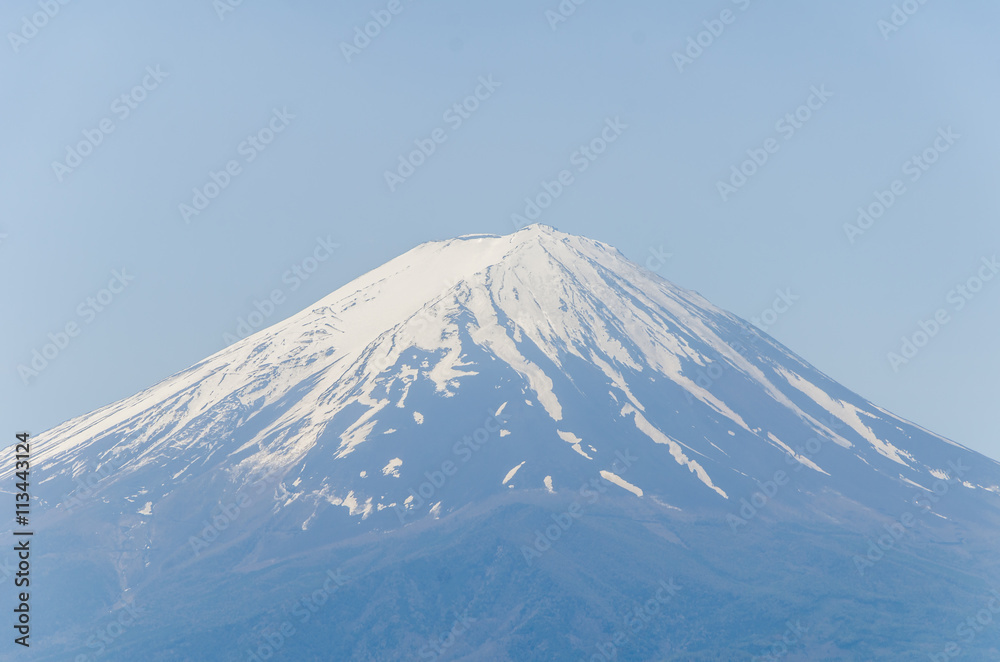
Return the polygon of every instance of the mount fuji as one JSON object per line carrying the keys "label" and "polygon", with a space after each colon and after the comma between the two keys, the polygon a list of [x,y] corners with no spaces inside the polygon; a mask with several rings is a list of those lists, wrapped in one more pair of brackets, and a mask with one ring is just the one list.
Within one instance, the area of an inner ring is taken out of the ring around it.
{"label": "mount fuji", "polygon": [[[1000,660],[1000,463],[891,414],[851,392],[747,322],[636,265],[606,244],[534,224],[508,236],[476,235],[425,243],[345,285],[310,307],[135,395],[32,437],[35,660],[105,660]],[[13,453],[0,463],[0,485],[14,485]]]}

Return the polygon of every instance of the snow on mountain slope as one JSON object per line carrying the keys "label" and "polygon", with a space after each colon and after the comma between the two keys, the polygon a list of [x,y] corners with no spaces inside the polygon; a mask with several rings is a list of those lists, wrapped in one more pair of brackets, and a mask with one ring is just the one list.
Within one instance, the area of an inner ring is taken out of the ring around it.
{"label": "snow on mountain slope", "polygon": [[[780,632],[788,619],[808,622],[814,639],[801,655],[819,660],[836,640],[848,659],[893,659],[886,650],[936,651],[996,573],[996,535],[1000,522],[999,464],[892,415],[839,385],[752,326],[629,262],[612,247],[538,225],[507,236],[480,235],[423,244],[337,290],[313,306],[137,394],[33,437],[33,544],[42,545],[32,576],[33,603],[52,632],[33,653],[41,660],[64,660],[106,645],[108,660],[247,659],[294,617],[296,633],[272,659],[374,659],[414,659],[466,612],[473,627],[438,659],[591,659],[634,605],[649,599],[651,579],[677,577],[684,588],[633,643],[654,646],[670,641],[693,653],[647,647],[642,658],[747,659],[766,650],[760,633]],[[99,637],[134,612],[139,618],[110,643]],[[12,486],[10,454],[0,460],[0,479]],[[319,593],[326,605],[296,616]]]}
{"label": "snow on mountain slope", "polygon": [[[82,508],[116,507],[145,519],[191,507],[190,488],[197,486],[208,508],[265,476],[274,499],[260,526],[308,530],[329,520],[389,529],[509,490],[572,491],[599,475],[639,497],[698,511],[728,512],[778,470],[806,471],[818,492],[861,502],[888,489],[905,500],[951,471],[950,461],[973,458],[975,469],[959,488],[995,500],[1000,476],[997,464],[881,410],[840,386],[737,317],[635,265],[608,245],[536,225],[507,236],[478,235],[423,244],[340,288],[315,305],[228,348],[134,396],[58,426],[36,438],[38,474],[46,477],[45,506],[59,510],[76,505],[95,475],[104,500],[83,502]],[[455,473],[437,479],[449,461]]]}

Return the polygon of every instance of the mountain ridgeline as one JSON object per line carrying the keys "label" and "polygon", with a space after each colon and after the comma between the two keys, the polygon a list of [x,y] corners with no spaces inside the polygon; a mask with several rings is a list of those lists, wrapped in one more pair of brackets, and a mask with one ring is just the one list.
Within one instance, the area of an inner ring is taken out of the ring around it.
{"label": "mountain ridgeline", "polygon": [[[982,624],[983,612],[999,620],[1000,464],[891,414],[836,383],[754,326],[634,264],[605,244],[535,224],[507,236],[477,235],[423,244],[342,287],[304,311],[254,334],[138,394],[57,426],[33,439],[38,550],[35,596],[37,660],[797,660],[1000,660],[1000,623]],[[15,471],[9,453],[0,467],[5,486]]]}

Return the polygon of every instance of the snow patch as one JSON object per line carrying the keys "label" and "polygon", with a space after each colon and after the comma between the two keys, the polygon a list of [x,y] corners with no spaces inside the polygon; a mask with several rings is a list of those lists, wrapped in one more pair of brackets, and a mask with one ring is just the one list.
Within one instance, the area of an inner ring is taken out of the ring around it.
{"label": "snow patch", "polygon": [[663,507],[680,512],[683,512],[681,508],[672,505],[664,501],[654,495],[650,497],[654,502]]}
{"label": "snow patch", "polygon": [[365,520],[373,510],[372,499],[370,496],[364,503],[359,503],[353,490],[349,491],[348,495],[342,498],[327,496],[325,488],[321,493],[331,505],[347,507],[350,515],[353,516],[360,514]]}
{"label": "snow patch", "polygon": [[399,400],[396,404],[396,407],[400,408],[404,408],[406,399],[411,385],[416,379],[419,373],[417,369],[404,364],[400,369],[398,374],[399,378],[403,383],[403,389]]}
{"label": "snow patch", "polygon": [[705,470],[695,461],[688,458],[684,453],[679,443],[666,435],[649,423],[642,414],[630,405],[626,404],[623,408],[621,414],[625,416],[633,414],[636,427],[656,443],[667,445],[671,454],[677,463],[688,468],[701,482],[724,498],[729,498],[725,491],[715,485]]}
{"label": "snow patch", "polygon": [[606,480],[634,494],[639,497],[643,497],[643,491],[636,486],[626,481],[617,475],[611,472],[602,469],[599,474]]}
{"label": "snow patch", "polygon": [[565,441],[571,444],[574,451],[586,458],[592,460],[593,458],[583,451],[581,445],[582,439],[570,432],[565,432],[557,429],[557,434]]}
{"label": "snow patch", "polygon": [[521,463],[510,470],[506,475],[502,482],[503,485],[506,485],[514,476],[520,468],[524,465],[526,461],[522,461]]}
{"label": "snow patch", "polygon": [[774,444],[778,446],[802,465],[829,476],[830,474],[815,464],[812,460],[807,457],[798,455],[794,450],[771,433],[768,431],[767,436]]}
{"label": "snow patch", "polygon": [[861,421],[860,414],[875,418],[871,414],[867,413],[848,403],[831,397],[824,391],[801,377],[778,366],[777,371],[787,380],[789,384],[803,393],[824,409],[846,424],[872,445],[877,452],[885,457],[906,467],[911,468],[904,458],[915,462],[914,457],[906,451],[898,448],[886,441],[879,439],[870,428]]}
{"label": "snow patch", "polygon": [[932,492],[933,491],[907,478],[901,474],[898,474],[899,479],[906,483],[928,492]]}

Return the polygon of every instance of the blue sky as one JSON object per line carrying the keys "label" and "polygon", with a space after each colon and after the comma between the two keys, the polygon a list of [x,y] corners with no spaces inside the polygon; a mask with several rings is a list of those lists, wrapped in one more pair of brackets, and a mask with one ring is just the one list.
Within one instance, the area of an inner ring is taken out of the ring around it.
{"label": "blue sky", "polygon": [[[196,1],[99,3],[11,0],[0,7],[3,154],[0,158],[0,287],[5,305],[0,382],[4,430],[37,432],[142,389],[214,352],[274,289],[283,295],[264,320],[274,323],[420,242],[479,232],[510,233],[532,199],[553,197],[538,221],[613,244],[631,258],[747,319],[757,318],[768,332],[832,377],[883,407],[985,453],[1000,458],[996,411],[1000,283],[989,263],[1000,250],[996,192],[1000,55],[995,35],[1000,9],[995,3],[893,2],[767,3],[756,0],[657,3],[557,2],[470,3],[411,0],[341,3]],[[36,376],[21,372],[51,335],[64,345]],[[857,226],[860,206],[878,217]],[[921,346],[903,357],[904,336]],[[420,165],[399,171],[401,156]],[[386,170],[407,177],[387,184]]]}

